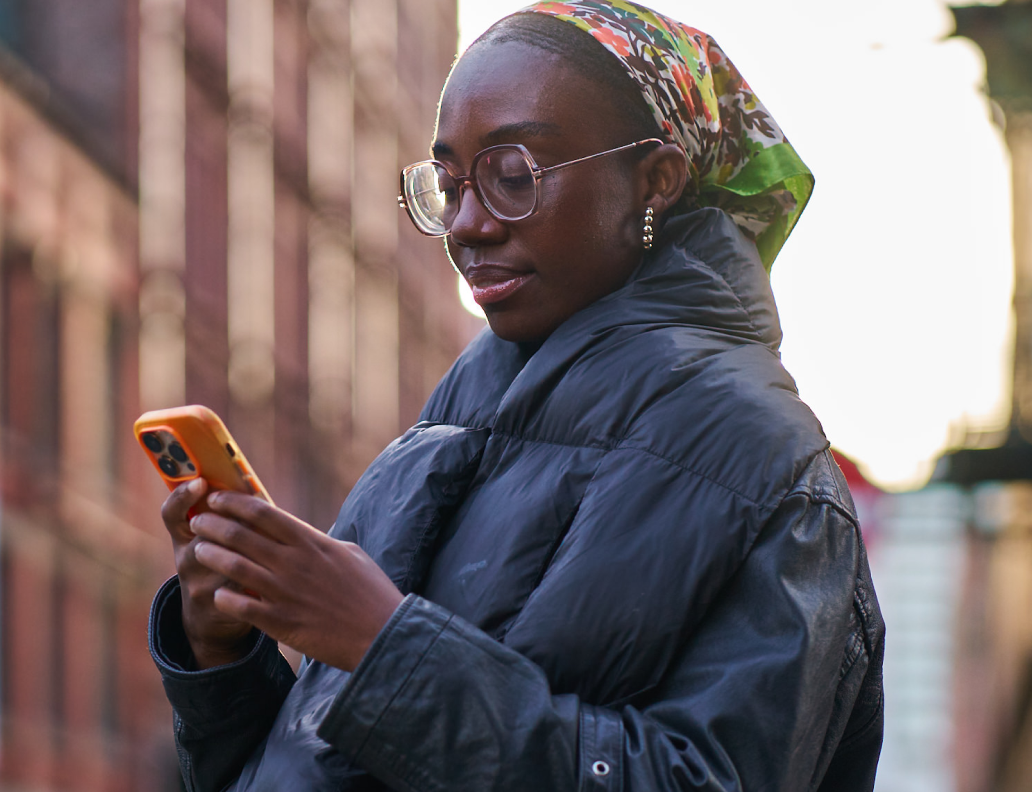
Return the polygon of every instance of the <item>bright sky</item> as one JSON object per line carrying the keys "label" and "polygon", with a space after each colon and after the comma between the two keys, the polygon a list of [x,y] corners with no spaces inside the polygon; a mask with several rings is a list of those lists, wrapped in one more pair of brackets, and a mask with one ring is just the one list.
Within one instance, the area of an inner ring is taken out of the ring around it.
{"label": "bright sky", "polygon": [[[944,0],[875,0],[846,4],[817,0],[651,0],[651,8],[710,33],[730,56],[815,174],[817,187],[806,211],[774,266],[772,279],[784,329],[783,360],[835,446],[855,459],[875,482],[897,489],[922,485],[937,455],[962,428],[995,428],[1005,425],[1009,412],[1013,269],[1009,159],[984,93],[984,59],[969,41],[946,38],[954,28]],[[526,5],[529,0],[460,0],[461,46],[465,46],[496,19]]]}

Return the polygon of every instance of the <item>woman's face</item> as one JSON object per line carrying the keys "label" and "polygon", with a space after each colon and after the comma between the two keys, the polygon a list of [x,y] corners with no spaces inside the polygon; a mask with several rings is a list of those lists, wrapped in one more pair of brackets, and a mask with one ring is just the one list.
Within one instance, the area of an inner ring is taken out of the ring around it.
{"label": "woman's face", "polygon": [[[447,243],[450,258],[469,283],[495,334],[508,341],[542,341],[573,314],[623,285],[641,260],[644,207],[636,185],[634,156],[621,152],[543,176],[537,212],[523,221],[500,222],[486,210],[471,190],[466,189]],[[543,168],[633,142],[630,132],[614,121],[617,116],[604,89],[573,70],[559,56],[519,42],[480,45],[466,54],[455,68],[443,96],[433,154],[457,175],[467,175],[474,156],[485,147],[504,143],[523,144]]]}

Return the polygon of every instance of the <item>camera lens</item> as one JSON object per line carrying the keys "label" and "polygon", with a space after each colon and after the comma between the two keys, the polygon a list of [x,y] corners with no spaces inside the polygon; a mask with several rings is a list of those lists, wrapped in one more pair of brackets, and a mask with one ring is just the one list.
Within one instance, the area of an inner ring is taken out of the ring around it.
{"label": "camera lens", "polygon": [[171,442],[168,447],[168,452],[174,460],[180,463],[184,463],[188,461],[188,456],[182,446],[177,442]]}
{"label": "camera lens", "polygon": [[159,453],[163,450],[163,445],[162,441],[156,432],[149,432],[142,435],[143,442],[147,449],[154,453]]}
{"label": "camera lens", "polygon": [[179,465],[174,460],[167,456],[163,456],[158,459],[158,464],[161,470],[169,477],[174,477],[178,475],[179,471]]}

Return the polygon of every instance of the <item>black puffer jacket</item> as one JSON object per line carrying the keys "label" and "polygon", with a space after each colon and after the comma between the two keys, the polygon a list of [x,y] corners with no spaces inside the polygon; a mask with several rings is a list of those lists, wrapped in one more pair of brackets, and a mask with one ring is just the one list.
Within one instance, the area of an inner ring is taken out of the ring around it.
{"label": "black puffer jacket", "polygon": [[851,500],[816,419],[801,401],[776,355],[780,334],[770,287],[753,249],[724,214],[711,208],[676,219],[665,231],[666,244],[646,261],[627,286],[572,317],[533,354],[484,331],[441,382],[418,423],[375,461],[345,502],[332,534],[359,543],[408,595],[353,675],[311,662],[296,679],[270,639],[259,637],[249,657],[229,667],[191,672],[174,579],[159,592],[152,615],[151,645],[174,709],[183,769],[190,790],[626,790],[836,790],[871,790],[881,739],[882,624]]}

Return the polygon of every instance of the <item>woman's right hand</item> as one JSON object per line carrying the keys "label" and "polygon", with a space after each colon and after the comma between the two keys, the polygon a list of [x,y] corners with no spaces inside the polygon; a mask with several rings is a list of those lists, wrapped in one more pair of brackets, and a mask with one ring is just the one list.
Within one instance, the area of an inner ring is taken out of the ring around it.
{"label": "woman's right hand", "polygon": [[197,478],[179,485],[167,498],[162,507],[162,517],[173,542],[175,561],[182,594],[182,623],[199,668],[204,669],[233,662],[243,657],[249,646],[249,636],[254,628],[251,624],[233,619],[218,610],[214,603],[215,591],[228,583],[227,579],[202,565],[196,559],[194,551],[198,539],[189,526],[189,510],[206,497],[207,484],[203,479]]}

